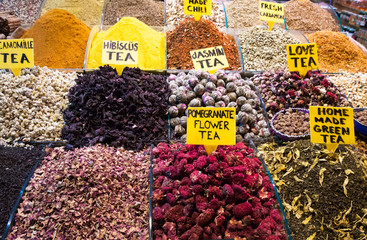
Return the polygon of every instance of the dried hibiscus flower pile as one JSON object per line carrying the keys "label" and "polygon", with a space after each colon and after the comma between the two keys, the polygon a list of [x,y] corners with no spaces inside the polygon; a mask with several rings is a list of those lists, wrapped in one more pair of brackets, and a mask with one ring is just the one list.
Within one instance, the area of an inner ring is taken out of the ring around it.
{"label": "dried hibiscus flower pile", "polygon": [[275,113],[286,108],[307,108],[310,106],[324,106],[324,105],[336,107],[345,107],[350,106],[350,104],[341,91],[337,89],[335,85],[329,80],[327,76],[315,71],[309,71],[303,80],[298,74],[282,70],[271,70],[269,71],[255,76],[251,79],[259,89],[265,104],[265,105],[269,118],[272,118]]}
{"label": "dried hibiscus flower pile", "polygon": [[98,145],[92,147],[88,147],[67,151],[62,148],[50,149],[42,164],[35,172],[27,188],[15,219],[15,224],[8,239],[148,239],[149,183],[149,151],[134,153],[126,150]]}
{"label": "dried hibiscus flower pile", "polygon": [[235,238],[248,239],[264,239],[273,240],[286,239],[285,231],[283,227],[282,216],[277,208],[277,202],[274,196],[274,189],[268,177],[263,173],[261,161],[255,157],[253,149],[246,147],[243,143],[239,143],[235,146],[218,147],[209,157],[202,146],[174,144],[169,146],[165,143],[161,143],[153,149],[154,161],[153,174],[154,178],[152,198],[153,204],[153,221],[154,239],[175,239],[186,240]]}
{"label": "dried hibiscus flower pile", "polygon": [[367,156],[356,152],[350,147],[340,146],[334,155],[329,156],[328,152],[323,145],[317,145],[305,140],[286,143],[285,147],[272,144],[264,144],[259,147],[259,151],[264,157],[278,189],[287,214],[288,223],[294,240],[339,239],[366,239],[367,223],[367,194],[365,190],[367,185]]}
{"label": "dried hibiscus flower pile", "polygon": [[77,84],[71,88],[68,95],[70,104],[64,112],[65,125],[62,132],[64,138],[72,145],[76,147],[88,146],[100,143],[106,144],[117,147],[123,146],[126,149],[139,150],[143,148],[156,140],[163,140],[167,139],[167,119],[168,99],[170,92],[165,76],[145,72],[137,68],[125,68],[121,76],[118,75],[115,70],[108,66],[103,66],[98,70],[80,76],[75,80]]}

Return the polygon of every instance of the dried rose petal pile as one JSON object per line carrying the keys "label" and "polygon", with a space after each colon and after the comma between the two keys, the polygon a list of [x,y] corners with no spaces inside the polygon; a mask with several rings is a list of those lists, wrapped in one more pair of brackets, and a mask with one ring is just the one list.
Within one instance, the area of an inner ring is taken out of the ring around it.
{"label": "dried rose petal pile", "polygon": [[255,157],[253,149],[247,147],[242,143],[232,146],[220,147],[208,157],[202,146],[176,144],[168,146],[164,143],[160,143],[153,151],[155,157],[154,162],[153,174],[154,178],[152,198],[153,204],[153,221],[154,239],[158,240],[165,239],[175,239],[186,240],[236,238],[278,240],[286,238],[282,222],[282,217],[278,209],[276,209],[277,203],[274,197],[274,190],[269,179],[263,172],[261,161]]}
{"label": "dried rose petal pile", "polygon": [[36,171],[27,188],[15,219],[15,224],[7,239],[148,239],[149,181],[149,152],[135,153],[119,149],[97,145],[93,147],[76,149],[72,151],[67,151],[62,148],[50,149],[42,164]]}
{"label": "dried rose petal pile", "polygon": [[271,70],[269,71],[255,76],[251,79],[259,89],[265,104],[265,105],[269,118],[272,118],[275,113],[286,108],[307,108],[310,106],[324,106],[324,105],[336,107],[345,107],[350,106],[350,104],[341,91],[329,80],[327,76],[315,71],[309,71],[305,78],[303,79],[297,74],[282,70]]}

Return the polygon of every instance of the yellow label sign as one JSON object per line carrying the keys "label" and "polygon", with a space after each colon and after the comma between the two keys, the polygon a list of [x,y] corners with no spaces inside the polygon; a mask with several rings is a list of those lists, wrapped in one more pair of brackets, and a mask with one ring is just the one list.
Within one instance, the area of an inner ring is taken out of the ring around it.
{"label": "yellow label sign", "polygon": [[0,40],[0,69],[11,69],[14,75],[16,76],[20,75],[21,69],[24,68],[29,68],[34,66],[34,44],[33,39],[11,39],[7,40]]}
{"label": "yellow label sign", "polygon": [[187,15],[193,15],[195,20],[197,21],[200,20],[201,16],[204,15],[211,15],[212,5],[212,0],[184,0],[184,14]]}
{"label": "yellow label sign", "polygon": [[125,41],[121,41],[107,40],[108,41],[103,41],[102,54],[102,64],[127,65],[138,65],[138,42]]}
{"label": "yellow label sign", "polygon": [[217,46],[215,47],[207,48],[203,49],[190,51],[190,54],[193,61],[193,63],[195,70],[214,71],[219,69],[223,69],[229,67],[229,66],[224,50],[222,46]]}
{"label": "yellow label sign", "polygon": [[329,149],[334,152],[338,144],[354,144],[355,142],[354,122],[353,117],[353,108],[336,107],[332,107],[310,106],[310,118],[311,142],[316,143],[320,143],[327,144],[328,148]]}
{"label": "yellow label sign", "polygon": [[260,20],[268,21],[269,25],[269,31],[271,31],[273,26],[275,22],[283,23],[284,21],[284,6],[285,5],[276,3],[263,1],[259,1],[259,14]]}
{"label": "yellow label sign", "polygon": [[187,117],[187,144],[200,145],[208,145],[212,146],[223,145],[236,145],[236,108],[227,108],[205,107],[189,107]]}
{"label": "yellow label sign", "polygon": [[309,44],[294,44],[288,45],[286,46],[287,50],[287,54],[288,64],[289,71],[299,71],[301,77],[305,76],[309,70],[313,70],[318,69],[318,60],[317,47],[316,43],[311,43]]}

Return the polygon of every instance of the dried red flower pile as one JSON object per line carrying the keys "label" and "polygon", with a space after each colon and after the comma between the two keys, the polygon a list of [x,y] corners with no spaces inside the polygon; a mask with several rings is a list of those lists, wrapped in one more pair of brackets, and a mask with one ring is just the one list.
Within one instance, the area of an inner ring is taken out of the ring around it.
{"label": "dried red flower pile", "polygon": [[168,125],[167,120],[168,98],[170,94],[165,75],[154,74],[143,71],[138,68],[125,68],[121,76],[117,74],[115,70],[108,66],[103,66],[98,70],[80,76],[75,80],[77,84],[70,89],[68,97],[70,104],[64,112],[65,125],[62,131],[63,137],[72,145],[76,147],[89,146],[101,143],[116,147],[124,147],[125,149],[140,150],[157,140],[164,140],[168,138],[167,133]]}
{"label": "dried red flower pile", "polygon": [[274,190],[269,179],[262,170],[261,161],[255,157],[253,149],[246,147],[243,143],[239,143],[235,146],[220,147],[208,157],[202,146],[176,144],[168,146],[164,143],[160,143],[153,151],[155,157],[154,162],[153,174],[154,178],[152,198],[153,204],[153,221],[154,239],[158,240],[165,239],[175,239],[186,240],[236,238],[277,240],[286,238],[285,232],[283,228],[282,217],[278,209],[276,209],[277,203],[274,197]]}
{"label": "dried red flower pile", "polygon": [[283,109],[290,108],[309,108],[309,106],[322,106],[345,107],[350,106],[350,104],[341,91],[329,80],[327,76],[315,71],[309,71],[304,79],[301,79],[298,73],[293,73],[282,70],[271,70],[269,71],[255,76],[251,79],[259,89],[265,104],[265,105],[269,118],[272,118],[275,113]]}
{"label": "dried red flower pile", "polygon": [[53,149],[49,151],[42,164],[36,171],[27,188],[15,219],[15,224],[7,239],[138,239],[148,239],[149,181],[149,152],[135,153],[119,149],[97,145],[93,147],[76,149],[72,151],[67,151],[62,148]]}

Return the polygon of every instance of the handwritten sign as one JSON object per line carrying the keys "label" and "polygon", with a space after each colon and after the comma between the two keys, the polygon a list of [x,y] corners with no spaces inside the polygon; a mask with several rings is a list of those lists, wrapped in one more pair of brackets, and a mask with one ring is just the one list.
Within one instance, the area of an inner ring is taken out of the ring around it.
{"label": "handwritten sign", "polygon": [[263,1],[259,1],[259,14],[260,20],[263,20],[268,22],[269,27],[269,31],[271,31],[275,22],[283,23],[284,21],[284,6],[285,5],[276,3]]}
{"label": "handwritten sign", "polygon": [[205,107],[194,107],[196,108],[189,107],[187,117],[187,144],[199,145],[203,145],[209,154],[213,151],[215,151],[218,145],[236,145],[236,108],[227,108]]}
{"label": "handwritten sign", "polygon": [[195,20],[198,21],[199,21],[202,15],[211,15],[212,5],[212,0],[184,0],[184,14],[187,15],[193,15]]}
{"label": "handwritten sign", "polygon": [[127,65],[138,65],[138,42],[122,41],[118,41],[106,40],[108,41],[103,41],[102,54],[102,64]]}
{"label": "handwritten sign", "polygon": [[34,66],[34,44],[33,39],[11,39],[7,40],[0,40],[0,69],[11,69],[14,75],[16,76],[20,75],[22,68],[29,68]]}
{"label": "handwritten sign", "polygon": [[306,75],[309,70],[313,70],[318,69],[318,63],[317,46],[314,42],[309,44],[294,44],[288,45],[286,46],[287,50],[287,54],[288,64],[289,71],[299,71],[301,77],[307,76]]}
{"label": "handwritten sign", "polygon": [[215,47],[207,48],[203,49],[190,51],[190,54],[193,61],[193,63],[195,70],[202,70],[210,72],[214,72],[219,69],[223,69],[229,67],[229,66],[224,50],[222,46],[217,46]]}
{"label": "handwritten sign", "polygon": [[354,144],[355,142],[354,122],[353,117],[353,108],[332,107],[310,106],[310,118],[311,138],[311,142],[316,143],[321,143],[326,144],[328,150],[334,153],[339,144]]}

